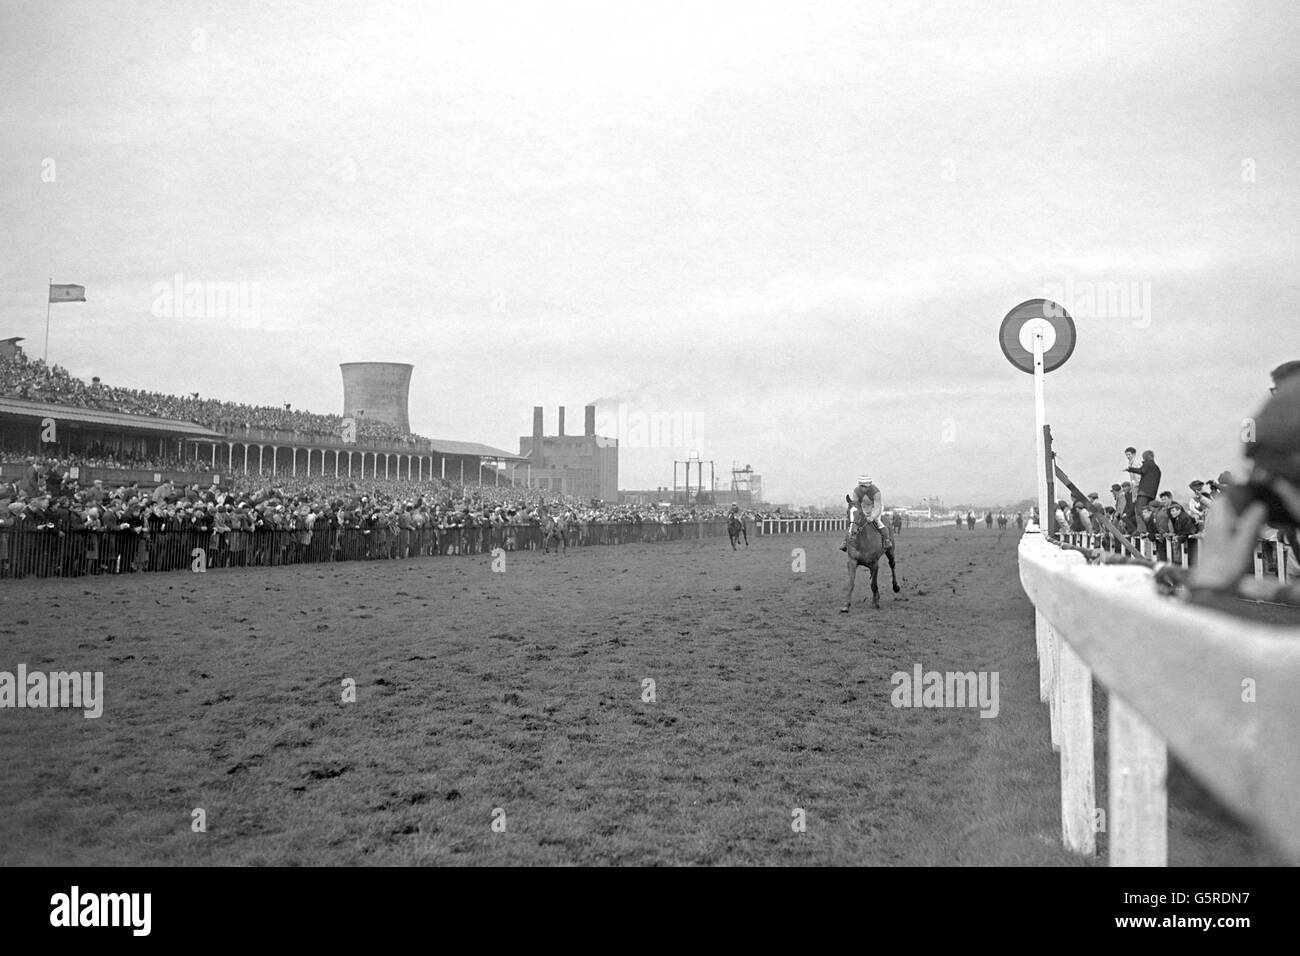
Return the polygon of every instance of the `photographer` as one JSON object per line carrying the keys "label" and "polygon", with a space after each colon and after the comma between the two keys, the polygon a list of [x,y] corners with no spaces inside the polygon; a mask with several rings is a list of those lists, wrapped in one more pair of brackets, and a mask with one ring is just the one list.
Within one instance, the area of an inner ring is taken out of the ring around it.
{"label": "photographer", "polygon": [[1227,592],[1252,597],[1269,597],[1300,604],[1300,583],[1281,588],[1243,576],[1243,569],[1252,567],[1255,545],[1266,523],[1273,525],[1295,554],[1298,547],[1297,526],[1300,522],[1300,377],[1293,377],[1276,388],[1273,396],[1255,418],[1255,441],[1247,444],[1245,453],[1252,466],[1245,481],[1228,485],[1207,516],[1201,560],[1191,573],[1192,600],[1212,604],[1215,595]]}

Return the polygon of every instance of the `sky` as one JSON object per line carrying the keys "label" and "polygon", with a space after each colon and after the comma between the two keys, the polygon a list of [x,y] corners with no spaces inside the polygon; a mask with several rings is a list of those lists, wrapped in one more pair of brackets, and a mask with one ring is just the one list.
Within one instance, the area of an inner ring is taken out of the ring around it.
{"label": "sky", "polygon": [[[890,500],[930,494],[949,502],[1011,502],[1035,494],[1033,379],[1003,357],[997,329],[1014,305],[1037,296],[1060,300],[1078,328],[1075,353],[1046,379],[1046,406],[1060,465],[1088,492],[1120,480],[1126,445],[1153,449],[1172,490],[1239,465],[1241,423],[1267,399],[1269,369],[1300,354],[1298,19],[1290,4],[1126,3],[616,3],[115,3],[4,0],[0,27],[0,338],[20,335],[30,356],[43,354],[48,281],[85,285],[87,302],[52,306],[49,358],[80,377],[126,386],[341,413],[341,361],[411,362],[410,421],[416,433],[516,450],[539,404],[552,434],[559,404],[579,431],[584,403],[599,401],[601,432],[622,439],[621,488],[671,486],[673,462],[695,452],[725,476],[733,462],[753,465],[771,502],[834,503],[867,471]],[[639,415],[681,425],[637,430]]]}

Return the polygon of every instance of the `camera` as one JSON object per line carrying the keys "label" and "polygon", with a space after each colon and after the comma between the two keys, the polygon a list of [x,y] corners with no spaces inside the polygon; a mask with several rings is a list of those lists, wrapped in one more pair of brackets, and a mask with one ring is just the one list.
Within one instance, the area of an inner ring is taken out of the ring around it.
{"label": "camera", "polygon": [[1252,476],[1251,480],[1246,483],[1229,487],[1225,492],[1235,511],[1240,514],[1252,503],[1261,502],[1268,508],[1267,523],[1282,529],[1295,529],[1300,523],[1300,515],[1293,515],[1284,502],[1271,485]]}

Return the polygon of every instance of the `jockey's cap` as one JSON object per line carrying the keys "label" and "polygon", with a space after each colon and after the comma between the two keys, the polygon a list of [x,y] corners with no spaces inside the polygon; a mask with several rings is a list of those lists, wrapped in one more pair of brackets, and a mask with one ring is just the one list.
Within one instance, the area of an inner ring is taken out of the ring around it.
{"label": "jockey's cap", "polygon": [[871,484],[872,480],[869,475],[862,475],[857,478],[859,484]]}

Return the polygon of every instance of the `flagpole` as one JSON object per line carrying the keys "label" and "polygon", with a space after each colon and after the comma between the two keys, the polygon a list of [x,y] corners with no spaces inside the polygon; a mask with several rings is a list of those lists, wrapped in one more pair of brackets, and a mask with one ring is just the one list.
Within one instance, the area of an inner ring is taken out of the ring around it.
{"label": "flagpole", "polygon": [[47,289],[47,320],[45,336],[44,362],[48,368],[48,347],[50,320],[50,301],[52,293],[52,276],[49,279],[49,286]]}

